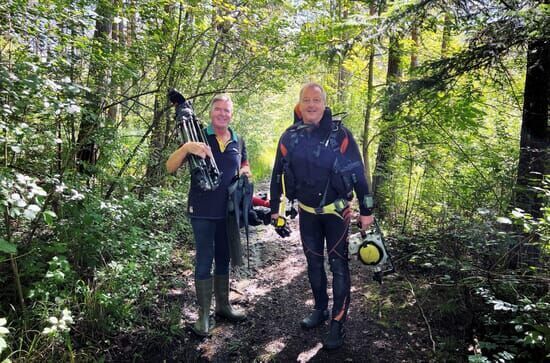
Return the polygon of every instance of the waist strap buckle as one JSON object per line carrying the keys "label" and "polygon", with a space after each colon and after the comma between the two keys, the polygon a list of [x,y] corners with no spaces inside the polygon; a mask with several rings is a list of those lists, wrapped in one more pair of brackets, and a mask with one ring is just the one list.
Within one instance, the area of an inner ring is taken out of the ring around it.
{"label": "waist strap buckle", "polygon": [[341,212],[348,206],[348,202],[344,199],[336,199],[333,204],[336,211],[340,213]]}

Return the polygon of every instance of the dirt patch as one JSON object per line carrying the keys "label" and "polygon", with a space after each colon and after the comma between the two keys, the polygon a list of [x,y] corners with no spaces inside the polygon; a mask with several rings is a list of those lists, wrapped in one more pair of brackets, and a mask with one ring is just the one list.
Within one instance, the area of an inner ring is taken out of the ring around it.
{"label": "dirt patch", "polygon": [[[175,270],[169,277],[179,279],[180,288],[170,289],[159,303],[160,317],[175,311],[181,315],[176,329],[168,323],[159,323],[159,330],[164,332],[160,340],[158,333],[152,337],[142,337],[131,339],[142,342],[111,358],[116,361],[132,360],[164,362],[328,362],[423,362],[432,360],[431,341],[424,321],[416,306],[407,281],[397,273],[386,278],[382,287],[372,280],[372,275],[357,261],[351,261],[352,281],[351,304],[346,325],[346,341],[341,349],[332,352],[322,349],[322,340],[328,329],[328,324],[306,331],[301,329],[298,322],[312,310],[313,302],[306,271],[306,263],[298,233],[297,220],[291,221],[292,235],[286,239],[279,238],[270,226],[260,226],[251,229],[250,242],[250,269],[246,265],[231,272],[231,302],[247,312],[248,319],[236,325],[218,318],[211,338],[198,338],[184,327],[197,318],[192,270]],[[329,296],[331,276],[329,272]]]}

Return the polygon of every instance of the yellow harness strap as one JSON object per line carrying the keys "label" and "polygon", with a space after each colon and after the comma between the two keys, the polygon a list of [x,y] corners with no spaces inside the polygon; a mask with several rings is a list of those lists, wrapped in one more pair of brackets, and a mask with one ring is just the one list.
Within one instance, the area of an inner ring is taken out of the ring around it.
{"label": "yellow harness strap", "polygon": [[332,214],[337,216],[342,219],[344,218],[338,213],[336,209],[336,205],[334,202],[325,206],[321,208],[314,208],[306,205],[300,202],[298,203],[299,207],[306,212],[313,214]]}
{"label": "yellow harness strap", "polygon": [[286,209],[286,190],[284,176],[284,172],[281,176],[282,188],[282,197],[279,206],[278,214],[279,216],[277,220],[275,222],[275,227],[284,227],[286,223],[285,215]]}
{"label": "yellow harness strap", "polygon": [[282,188],[282,195],[283,197],[280,203],[278,213],[280,217],[284,217],[286,210],[286,190],[285,183],[284,174],[283,172],[281,176]]}

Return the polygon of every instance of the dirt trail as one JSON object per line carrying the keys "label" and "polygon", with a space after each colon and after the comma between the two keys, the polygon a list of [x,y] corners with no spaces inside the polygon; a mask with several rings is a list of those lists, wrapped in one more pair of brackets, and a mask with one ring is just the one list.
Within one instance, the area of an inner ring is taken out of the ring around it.
{"label": "dirt trail", "polygon": [[[231,273],[231,299],[233,304],[247,312],[247,320],[237,324],[218,319],[212,337],[202,339],[195,336],[186,328],[170,344],[155,348],[149,345],[146,353],[139,354],[144,361],[189,362],[200,361],[223,362],[429,362],[431,344],[422,317],[415,306],[406,284],[398,273],[386,278],[382,287],[372,281],[372,275],[357,261],[351,262],[352,280],[351,304],[346,325],[346,340],[344,346],[336,351],[324,351],[321,342],[328,329],[327,324],[309,331],[302,330],[298,323],[312,309],[313,302],[306,271],[306,262],[301,247],[296,220],[291,221],[292,236],[284,240],[278,237],[270,226],[251,227],[251,243],[250,270],[245,266]],[[170,292],[167,300],[180,307],[182,314],[182,327],[197,319],[192,272],[188,270],[177,274],[183,276],[185,288]],[[329,285],[332,278],[329,271]]]}

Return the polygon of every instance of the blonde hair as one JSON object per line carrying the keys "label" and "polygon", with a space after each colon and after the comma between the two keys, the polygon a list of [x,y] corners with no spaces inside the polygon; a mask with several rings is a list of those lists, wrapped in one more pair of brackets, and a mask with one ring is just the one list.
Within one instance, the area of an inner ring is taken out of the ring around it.
{"label": "blonde hair", "polygon": [[314,88],[318,88],[321,92],[323,100],[323,101],[326,105],[327,97],[326,93],[324,89],[319,83],[313,82],[307,82],[309,83],[304,84],[301,89],[299,95],[299,101],[301,100],[303,93],[306,89]]}
{"label": "blonde hair", "polygon": [[231,109],[233,109],[233,103],[231,98],[229,94],[223,93],[222,94],[218,94],[213,97],[210,104],[210,111],[212,111],[213,107],[216,102],[221,101],[229,102],[231,106]]}

